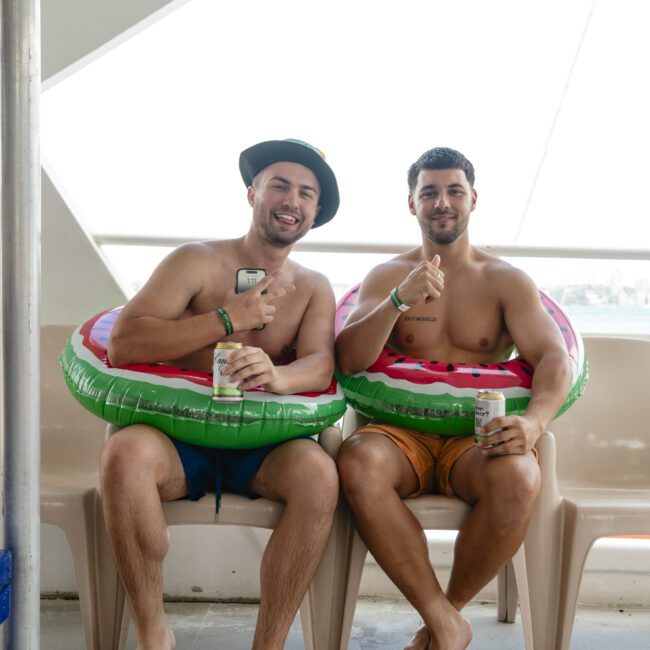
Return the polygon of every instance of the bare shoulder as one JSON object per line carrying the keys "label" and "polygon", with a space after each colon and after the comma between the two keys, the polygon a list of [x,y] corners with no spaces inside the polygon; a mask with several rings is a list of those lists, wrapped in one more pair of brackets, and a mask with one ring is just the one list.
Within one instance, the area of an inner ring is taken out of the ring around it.
{"label": "bare shoulder", "polygon": [[363,280],[361,284],[361,299],[365,295],[371,295],[375,293],[384,293],[392,288],[404,279],[417,265],[420,260],[420,249],[416,248],[408,251],[374,267]]}
{"label": "bare shoulder", "polygon": [[199,241],[184,244],[178,247],[168,255],[165,261],[173,265],[193,267],[209,263],[213,263],[214,259],[226,256],[229,248],[229,242],[223,241]]}
{"label": "bare shoulder", "polygon": [[172,279],[176,282],[187,282],[203,284],[205,277],[212,274],[227,264],[229,259],[232,255],[230,251],[231,245],[230,241],[201,241],[183,244],[170,253],[159,265],[152,276],[151,281],[155,282],[163,278]]}
{"label": "bare shoulder", "polygon": [[497,257],[487,253],[482,252],[481,263],[483,266],[483,273],[485,278],[502,298],[514,297],[518,296],[522,297],[534,295],[538,297],[538,290],[536,285],[529,275],[519,268]]}
{"label": "bare shoulder", "polygon": [[154,276],[157,274],[175,272],[173,273],[183,272],[187,269],[193,269],[198,265],[204,263],[209,254],[209,247],[203,242],[193,242],[179,246],[167,255],[160,263],[154,272]]}
{"label": "bare shoulder", "polygon": [[128,316],[171,314],[177,317],[195,295],[199,293],[205,284],[208,273],[219,263],[221,242],[192,242],[180,246],[167,255],[156,268],[142,289],[129,302],[122,312]]}
{"label": "bare shoulder", "polygon": [[332,294],[332,288],[329,279],[322,273],[318,271],[301,265],[292,260],[288,260],[288,268],[297,287],[304,287],[312,294]]}

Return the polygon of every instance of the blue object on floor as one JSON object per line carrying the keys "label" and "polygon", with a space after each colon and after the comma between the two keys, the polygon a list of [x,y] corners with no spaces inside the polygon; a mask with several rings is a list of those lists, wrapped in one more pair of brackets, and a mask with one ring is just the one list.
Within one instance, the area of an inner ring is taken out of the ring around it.
{"label": "blue object on floor", "polygon": [[0,553],[0,624],[6,620],[10,614],[11,598],[11,594],[12,588],[11,584],[12,572],[12,558],[11,551],[3,549]]}

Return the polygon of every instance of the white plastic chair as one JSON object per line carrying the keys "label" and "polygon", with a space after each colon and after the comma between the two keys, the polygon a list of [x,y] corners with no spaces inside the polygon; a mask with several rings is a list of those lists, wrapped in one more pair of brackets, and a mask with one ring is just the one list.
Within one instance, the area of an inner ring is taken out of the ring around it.
{"label": "white plastic chair", "polygon": [[[560,503],[555,478],[555,452],[553,435],[545,433],[536,444],[542,463],[542,488],[524,544],[498,576],[498,620],[505,622],[514,621],[519,592],[525,645],[527,650],[548,649],[548,639],[554,639],[556,615],[553,598],[559,573],[551,567],[559,566],[559,532],[558,527]],[[470,507],[459,499],[436,495],[424,495],[403,501],[425,530],[459,530],[470,511]],[[343,611],[339,647],[343,650],[348,648],[353,620],[367,548],[357,532],[352,530],[349,548],[347,583],[342,604]],[[348,407],[344,420],[343,438],[347,438],[367,420]]]}
{"label": "white plastic chair", "polygon": [[[304,641],[306,650],[334,650],[331,640],[338,637],[341,612],[334,595],[342,591],[345,566],[338,563],[347,557],[342,547],[347,541],[348,524],[342,517],[343,511],[338,507],[331,535],[316,575],[300,608]],[[273,529],[282,514],[283,504],[263,498],[252,500],[242,496],[223,493],[219,513],[215,512],[215,495],[209,494],[195,502],[181,500],[165,503],[163,507],[168,525],[204,524],[237,525]],[[117,572],[102,518],[97,516],[98,565],[99,603],[102,644],[103,650],[121,650],[126,642],[129,623],[124,591]],[[319,436],[319,443],[335,459],[342,440],[340,429],[328,426]],[[108,436],[114,429],[109,426],[106,431]],[[97,505],[101,514],[101,503]]]}
{"label": "white plastic chair", "polygon": [[62,528],[70,545],[74,566],[87,650],[100,650],[95,596],[96,586],[94,570],[95,560],[95,545],[94,541],[96,488],[99,484],[99,460],[104,438],[105,423],[81,407],[72,396],[67,387],[57,360],[67,338],[74,329],[73,325],[53,325],[41,327],[41,466],[40,511],[42,523],[53,524]]}
{"label": "white plastic chair", "polygon": [[562,577],[559,594],[559,615],[557,649],[562,650],[569,648],[582,573],[588,552],[598,538],[617,535],[650,535],[650,423],[647,410],[648,390],[647,378],[650,367],[650,340],[599,337],[585,338],[586,355],[589,363],[589,378],[584,396],[551,426],[558,440],[558,480],[563,502],[564,527]]}

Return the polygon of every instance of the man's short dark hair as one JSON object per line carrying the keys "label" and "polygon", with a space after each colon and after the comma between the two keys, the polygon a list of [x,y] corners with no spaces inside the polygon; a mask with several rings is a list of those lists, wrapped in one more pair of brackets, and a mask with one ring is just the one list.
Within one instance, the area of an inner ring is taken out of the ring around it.
{"label": "man's short dark hair", "polygon": [[409,190],[412,194],[415,189],[420,171],[424,170],[460,169],[464,172],[471,188],[473,188],[475,178],[475,174],[473,165],[463,154],[453,149],[444,147],[435,147],[422,154],[410,167],[408,173],[408,182]]}

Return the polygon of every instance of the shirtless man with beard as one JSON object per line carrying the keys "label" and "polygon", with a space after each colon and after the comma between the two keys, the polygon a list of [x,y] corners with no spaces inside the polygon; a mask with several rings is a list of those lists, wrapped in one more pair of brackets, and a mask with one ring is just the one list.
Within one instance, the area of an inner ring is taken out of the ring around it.
{"label": "shirtless man with beard", "polygon": [[[344,442],[338,461],[342,485],[359,531],[374,558],[423,618],[423,625],[406,648],[414,650],[461,650],[473,639],[471,625],[459,612],[498,572],[523,541],[540,487],[540,473],[533,446],[564,402],[571,379],[569,360],[560,332],[541,305],[538,290],[528,276],[511,265],[470,245],[467,227],[477,201],[473,166],[461,153],[448,148],[435,148],[423,154],[410,168],[408,206],[421,228],[422,245],[374,268],[362,282],[357,305],[337,339],[337,359],[341,372],[348,376],[370,367],[386,344],[413,357],[471,363],[492,363],[507,359],[514,347],[535,367],[531,399],[524,415],[497,418],[485,426],[485,434],[503,428],[481,445],[475,445],[472,436],[446,438],[377,422],[369,423]],[[458,534],[449,585],[444,593],[428,560],[428,546],[422,529],[401,499],[425,493],[439,493],[458,497],[474,507],[471,516]]]}
{"label": "shirtless man with beard", "polygon": [[[253,218],[248,233],[239,239],[193,243],[179,247],[160,264],[142,290],[124,307],[111,336],[108,349],[111,365],[160,362],[212,372],[213,349],[218,341],[240,341],[244,347],[230,355],[228,364],[243,389],[258,387],[279,394],[325,390],[330,384],[334,363],[334,296],[328,280],[321,274],[303,267],[288,258],[292,245],[310,230],[331,220],[339,206],[337,180],[320,151],[301,141],[266,141],[243,151],[240,157],[240,168]],[[286,505],[263,555],[261,570],[261,599],[253,649],[280,650],[326,546],[338,497],[338,478],[334,462],[312,439],[298,439],[253,450],[215,450],[182,443],[147,425],[135,425],[120,430],[109,439],[102,454],[101,483],[106,524],[135,625],[138,650],[169,650],[175,647],[174,636],[164,614],[161,564],[170,544],[161,502],[188,497],[195,500],[220,483],[225,491],[282,501]],[[238,268],[264,268],[268,274],[258,285],[239,295],[233,289]]]}

